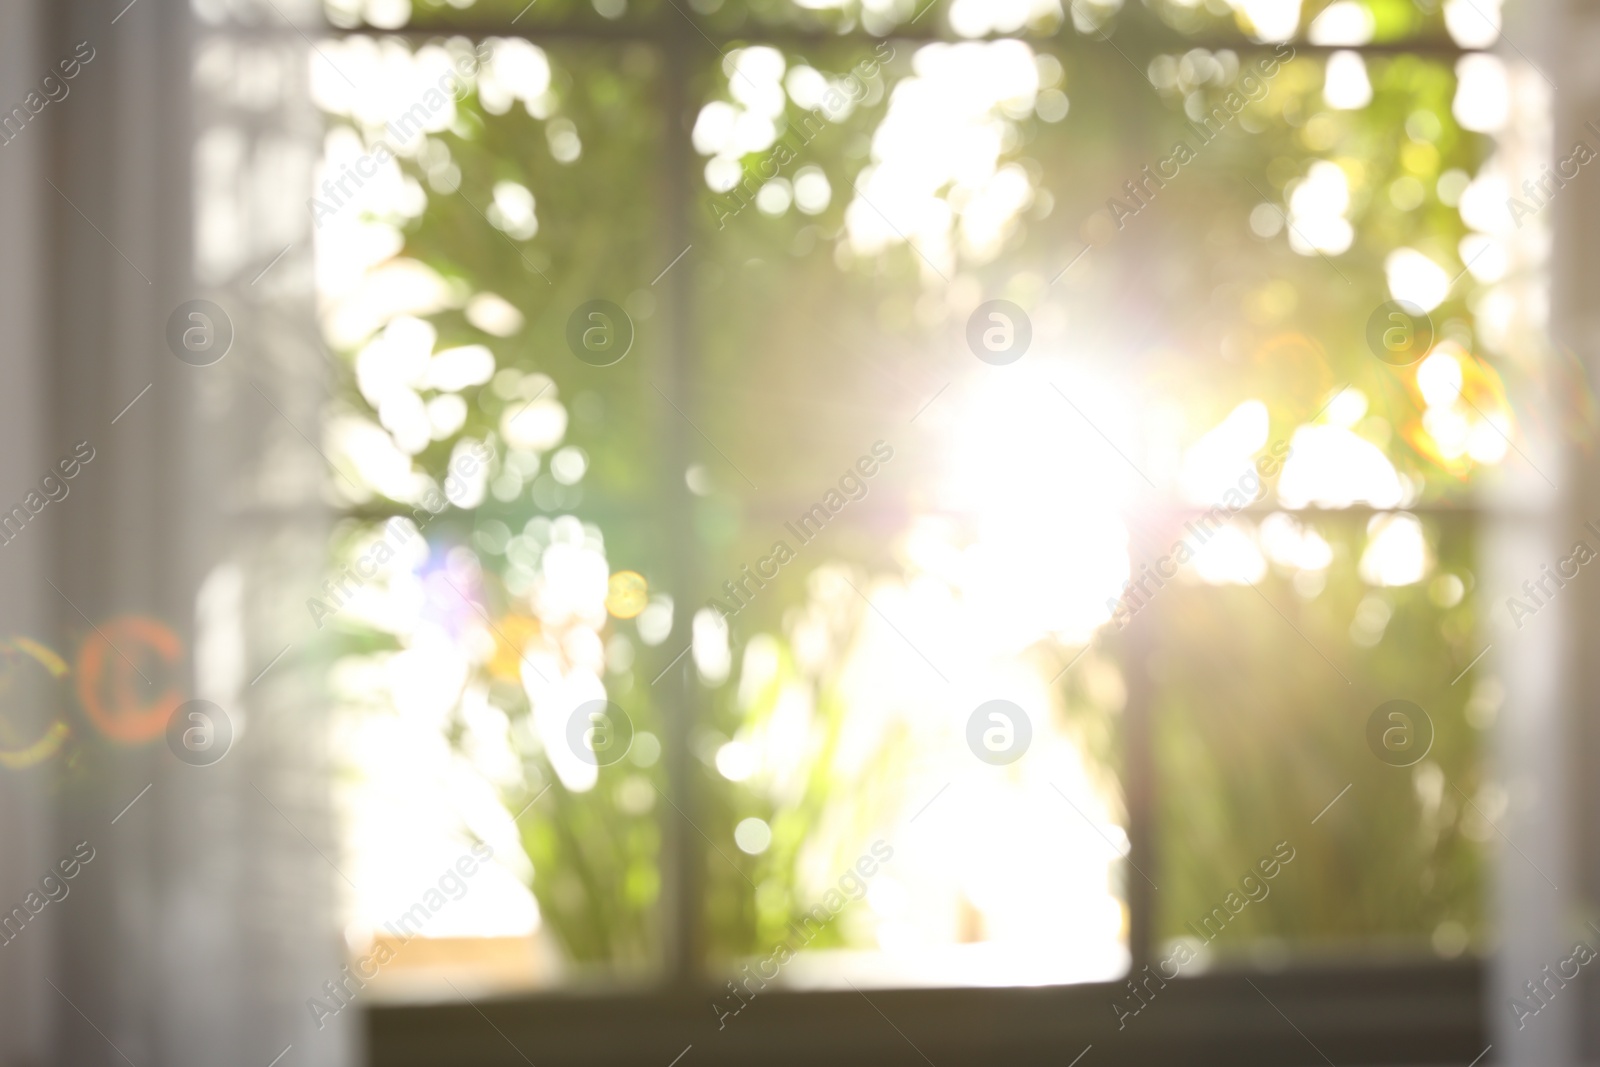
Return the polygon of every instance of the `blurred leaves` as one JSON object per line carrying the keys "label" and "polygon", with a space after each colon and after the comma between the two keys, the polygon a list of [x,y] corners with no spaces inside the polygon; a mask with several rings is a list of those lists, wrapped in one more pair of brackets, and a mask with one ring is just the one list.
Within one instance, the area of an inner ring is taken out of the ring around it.
{"label": "blurred leaves", "polygon": [[[1218,72],[1210,82],[1158,92],[1126,55],[1137,11],[1129,5],[1113,48],[1036,46],[1056,57],[1071,110],[1057,121],[1019,114],[1003,160],[1023,166],[1038,190],[998,256],[934,287],[912,249],[860,257],[846,248],[845,210],[895,86],[916,62],[910,44],[885,69],[883,91],[820,133],[789,168],[820,167],[833,195],[815,214],[744,210],[721,226],[698,174],[693,249],[673,268],[688,275],[693,342],[695,428],[764,487],[748,492],[728,462],[705,449],[694,516],[706,575],[738,574],[844,465],[878,437],[915,434],[909,420],[963,369],[961,301],[1005,293],[1060,318],[1052,343],[1116,361],[1149,401],[1180,400],[1192,433],[1211,426],[1248,396],[1268,406],[1274,439],[1286,438],[1342,385],[1355,384],[1371,407],[1357,428],[1435,501],[1457,499],[1463,483],[1392,430],[1418,418],[1412,377],[1373,358],[1363,336],[1369,312],[1386,298],[1384,258],[1398,246],[1419,248],[1454,274],[1465,226],[1439,181],[1452,168],[1474,174],[1491,148],[1451,116],[1454,75],[1447,60],[1413,56],[1371,58],[1372,103],[1357,111],[1331,111],[1323,100],[1323,60],[1303,54],[1121,229],[1091,226],[1130,180],[1192,135],[1184,108],[1224,93],[1251,45],[1169,59]],[[1404,694],[1430,711],[1439,734],[1426,766],[1472,795],[1479,789],[1476,731],[1464,719],[1472,682],[1449,683],[1473,655],[1474,599],[1441,609],[1423,585],[1371,591],[1356,574],[1357,537],[1341,519],[1318,523],[1337,553],[1324,587],[1307,597],[1281,572],[1249,588],[1174,587],[1137,625],[1150,627],[1160,805],[1159,933],[1176,937],[1280,839],[1300,856],[1229,942],[1272,936],[1306,947],[1360,939],[1425,938],[1446,920],[1481,928],[1482,854],[1455,792],[1378,762],[1363,746],[1364,718],[1381,701]],[[691,116],[662,116],[661,56],[642,43],[551,43],[553,111],[488,114],[474,97],[405,172],[430,190],[423,215],[404,225],[404,254],[428,264],[463,298],[431,317],[442,345],[487,344],[501,369],[493,383],[463,391],[470,412],[458,435],[499,441],[506,416],[537,397],[560,398],[572,417],[565,437],[590,457],[582,485],[558,487],[536,459],[469,513],[453,512],[428,534],[436,549],[471,542],[483,564],[486,609],[510,635],[480,670],[497,703],[531,737],[513,644],[538,626],[519,604],[516,539],[539,515],[574,512],[603,532],[610,569],[638,571],[653,589],[672,552],[650,519],[662,496],[658,443],[675,414],[651,389],[662,359],[652,278],[681,251],[661,244],[663,137],[688,136]],[[866,575],[900,568],[894,549],[933,462],[907,457],[805,562],[778,576],[733,630],[736,664],[761,640],[771,653],[767,676],[700,691],[694,740],[699,828],[719,845],[703,855],[708,951],[721,958],[765,949],[811,900],[805,871],[849,860],[815,855],[866,830],[906,769],[886,736],[870,777],[843,770],[836,749],[850,713],[834,674],[800,666],[792,635],[814,571],[839,558]],[[513,813],[549,789],[519,824],[544,922],[570,959],[634,967],[658,956],[661,765],[602,767],[594,789],[572,792],[531,742],[505,803]],[[1266,223],[1319,161],[1335,163],[1348,185],[1352,248],[1335,258],[1298,254]],[[764,730],[793,690],[807,693],[812,719],[788,789],[759,788],[715,773],[719,746]],[[1115,795],[1121,748],[1117,668],[1097,655],[1059,685],[1069,725]],[[639,328],[636,350],[617,368],[591,368],[567,354],[562,334],[571,308],[597,297],[623,304]],[[778,26],[846,30],[874,16],[852,6],[822,12],[771,0],[696,7],[722,33]],[[642,662],[609,670],[606,685],[642,730],[660,730],[637,622],[609,619],[603,638],[624,641]],[[572,16],[584,25],[677,16],[654,5],[543,0],[525,14],[527,30]],[[504,181],[532,191],[539,231],[525,241],[496,230],[484,217]],[[1437,18],[1402,0],[1371,0],[1378,40],[1431,31]],[[1429,528],[1441,570],[1471,576],[1473,536],[1468,521]],[[471,324],[464,297],[483,292],[509,301],[526,325],[504,338]],[[785,58],[843,73],[869,51],[867,40],[811,42]],[[1210,33],[1234,20],[1220,5],[1151,4],[1160,19],[1187,32]],[[1435,324],[1476,354],[1469,278],[1434,313]],[[1372,596],[1386,605],[1386,629],[1370,648],[1352,643],[1351,624]],[[727,96],[728,74],[708,47],[690,96],[700,102]],[[733,826],[751,816],[769,823],[773,842],[759,857],[732,850]],[[455,437],[431,443],[416,462],[441,479]],[[417,25],[446,25],[453,13],[429,0],[416,8]],[[1308,820],[1350,781],[1353,790],[1315,827]],[[849,630],[830,635],[833,668],[850,642]],[[1056,280],[1088,241],[1088,265]],[[821,944],[850,943],[846,928],[830,927]],[[504,449],[492,480],[520,462]],[[524,5],[482,0],[476,14]]]}

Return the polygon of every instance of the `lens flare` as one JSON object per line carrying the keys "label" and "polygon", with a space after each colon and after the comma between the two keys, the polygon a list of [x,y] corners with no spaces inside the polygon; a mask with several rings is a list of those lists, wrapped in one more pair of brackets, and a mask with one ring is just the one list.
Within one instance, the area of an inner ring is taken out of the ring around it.
{"label": "lens flare", "polygon": [[[42,681],[29,666],[40,668],[56,683],[68,675],[68,665],[52,650],[26,637],[15,636],[0,642],[0,698],[8,712],[14,708],[41,708],[49,705],[50,697],[38,689]],[[0,766],[15,770],[34,766],[54,756],[71,735],[70,726],[57,716],[37,739],[23,744],[15,733],[32,731],[21,729],[7,713],[0,717]]]}
{"label": "lens flare", "polygon": [[520,680],[521,665],[528,643],[542,631],[538,620],[522,614],[511,614],[498,619],[493,626],[495,645],[494,651],[486,666],[488,673],[496,679],[516,683]]}
{"label": "lens flare", "polygon": [[[76,689],[79,701],[90,722],[107,738],[127,745],[141,744],[163,735],[170,717],[186,697],[171,681],[183,659],[183,643],[167,625],[147,617],[125,616],[107,621],[86,638],[78,654],[76,666]],[[163,677],[170,682],[162,687]]]}
{"label": "lens flare", "polygon": [[613,573],[608,580],[608,594],[606,598],[606,609],[614,618],[629,619],[636,617],[648,605],[648,583],[639,573],[629,570]]}

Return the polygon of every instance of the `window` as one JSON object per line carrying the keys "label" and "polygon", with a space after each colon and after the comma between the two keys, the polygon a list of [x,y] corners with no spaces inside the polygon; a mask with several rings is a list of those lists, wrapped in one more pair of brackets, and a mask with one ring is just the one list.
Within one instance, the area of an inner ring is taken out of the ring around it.
{"label": "window", "polygon": [[[333,5],[311,72],[331,127],[315,199],[324,332],[345,373],[326,428],[345,516],[337,547],[350,572],[310,608],[341,648],[333,673],[347,743],[352,951],[427,936],[395,957],[390,988],[446,999],[473,991],[708,986],[715,1031],[765,991],[1041,986],[1117,1033],[1157,1017],[1161,983],[1124,989],[1124,977],[1313,971],[1337,958],[1381,977],[1471,999],[1470,960],[1488,944],[1487,879],[1507,797],[1485,771],[1483,738],[1506,698],[1486,650],[1483,546],[1520,486],[1549,480],[1516,396],[1543,358],[1521,339],[1537,320],[1538,216],[1557,186],[1512,194],[1525,146],[1504,132],[1529,105],[1528,70],[1483,50],[1501,40],[1497,14],[1473,3],[997,4],[480,3],[457,6]],[[965,990],[894,1002],[932,1027],[996,1003],[1042,1033],[1037,1013]],[[476,839],[495,852],[475,881],[448,873]],[[446,875],[458,900],[394,927]]]}

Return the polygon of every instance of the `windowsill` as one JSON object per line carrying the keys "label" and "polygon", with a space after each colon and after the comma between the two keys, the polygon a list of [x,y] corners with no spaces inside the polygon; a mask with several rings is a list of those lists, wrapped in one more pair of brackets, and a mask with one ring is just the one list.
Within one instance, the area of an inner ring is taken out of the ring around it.
{"label": "windowsill", "polygon": [[1092,1044],[1095,1067],[1157,1063],[1320,1063],[1324,1055],[1340,1067],[1364,1064],[1461,1064],[1473,1061],[1487,1044],[1481,960],[1325,966],[1278,973],[1217,973],[1173,980],[1119,1030],[1113,1003],[1129,994],[1122,982],[1038,988],[775,992],[757,996],[737,1018],[718,1019],[715,990],[604,994],[570,992],[419,1006],[378,1006],[366,1016],[373,1067],[443,1067],[461,1064],[564,1064],[664,1066],[691,1044],[696,1065],[923,1064],[925,1055],[938,1067],[1046,1062],[1063,1066]]}

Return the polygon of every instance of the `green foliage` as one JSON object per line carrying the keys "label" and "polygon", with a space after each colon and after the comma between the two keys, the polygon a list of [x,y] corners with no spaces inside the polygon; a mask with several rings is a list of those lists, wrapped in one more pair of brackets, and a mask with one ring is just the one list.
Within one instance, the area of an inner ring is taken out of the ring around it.
{"label": "green foliage", "polygon": [[[1303,56],[1122,229],[1091,222],[1186,131],[1183,92],[1154,92],[1139,65],[1111,49],[1038,40],[1039,51],[1059,54],[1072,111],[1059,125],[1024,115],[1003,158],[1026,167],[1038,194],[993,261],[961,264],[960,285],[1063,312],[1080,352],[1116,352],[1147,398],[1182,401],[1191,428],[1212,426],[1248,396],[1268,405],[1272,439],[1286,437],[1341,385],[1355,384],[1371,404],[1358,430],[1423,487],[1423,501],[1454,500],[1463,482],[1409,447],[1400,429],[1420,415],[1403,375],[1365,350],[1368,312],[1385,298],[1383,257],[1406,244],[1451,265],[1466,227],[1437,189],[1447,169],[1476,170],[1489,146],[1450,115],[1454,77],[1446,62],[1406,56],[1372,60],[1373,104],[1354,113],[1322,106],[1322,61]],[[1176,937],[1280,839],[1300,852],[1269,900],[1249,910],[1230,943],[1270,936],[1304,947],[1360,938],[1424,939],[1447,919],[1481,930],[1482,853],[1463,798],[1478,788],[1476,735],[1463,718],[1471,681],[1449,682],[1474,654],[1474,600],[1440,609],[1423,586],[1371,591],[1354,572],[1362,538],[1334,519],[1318,525],[1337,551],[1324,591],[1307,599],[1277,573],[1259,588],[1172,587],[1136,625],[1148,628],[1160,799],[1159,933]],[[447,518],[428,532],[436,550],[472,543],[484,567],[484,602],[495,619],[514,612],[513,557],[489,524],[515,534],[541,515],[573,512],[603,531],[610,568],[638,570],[656,588],[672,550],[650,518],[678,471],[663,470],[656,445],[677,413],[656,395],[662,349],[652,277],[679,252],[660,240],[662,138],[686,135],[685,117],[661,115],[661,58],[645,44],[550,44],[556,110],[539,120],[519,106],[495,116],[469,96],[454,128],[432,137],[431,167],[407,158],[404,171],[429,188],[426,211],[404,227],[404,250],[466,293],[496,292],[523,313],[525,328],[507,339],[483,333],[456,307],[432,315],[441,346],[487,343],[506,377],[470,391],[465,435],[492,439],[545,374],[573,417],[567,437],[591,457],[582,487],[523,491]],[[903,246],[877,258],[841,254],[846,207],[896,83],[910,74],[913,46],[903,42],[860,108],[822,131],[784,171],[820,166],[834,193],[825,211],[772,218],[750,207],[725,220],[697,174],[694,248],[675,268],[692,276],[693,361],[702,395],[689,398],[712,490],[694,502],[706,596],[761,555],[839,470],[879,439],[927,444],[909,419],[968,363],[958,322],[922,287],[923,263]],[[908,447],[821,545],[779,576],[734,623],[735,678],[702,692],[693,742],[703,833],[708,952],[720,958],[766,950],[813,900],[800,871],[814,838],[843,843],[887,805],[907,769],[889,736],[869,777],[842,771],[836,750],[851,713],[836,677],[801,670],[790,634],[814,569],[842,559],[860,576],[900,568],[891,548],[935,462]],[[513,813],[549,789],[520,824],[544,921],[570,959],[633,968],[657,958],[660,836],[661,765],[603,767],[595,789],[569,792],[538,745],[527,743],[524,780],[505,791]],[[1249,216],[1324,159],[1338,164],[1351,185],[1354,247],[1331,261],[1252,233]],[[718,744],[770,721],[786,684],[808,688],[815,707],[800,787],[782,796],[724,778],[711,768]],[[1114,810],[1124,743],[1118,694],[1117,642],[1058,683],[1068,725],[1097,766]],[[1366,752],[1362,729],[1372,707],[1401,694],[1429,709],[1439,734],[1428,763],[1448,784],[1439,795],[1427,769],[1394,770]],[[624,305],[639,328],[633,353],[615,368],[591,368],[568,354],[562,334],[573,307],[599,297]],[[819,14],[774,1],[723,6],[709,20],[727,33],[770,26],[849,28],[854,9]],[[484,221],[496,181],[517,181],[537,196],[538,236],[517,242]],[[640,730],[662,729],[643,666],[606,678]],[[868,56],[874,41],[815,42],[786,56],[841,75]],[[1359,604],[1380,596],[1393,612],[1381,642],[1358,652],[1347,635]],[[1431,26],[1409,4],[1373,0],[1378,37],[1390,41]],[[1431,528],[1441,568],[1471,577],[1471,530]],[[776,648],[777,670],[740,698],[739,655],[758,637]],[[530,32],[554,19],[606,25],[576,0],[543,0],[526,16]],[[758,858],[731,849],[734,825],[752,815],[770,824],[773,844]],[[707,47],[693,90],[696,102],[728,97],[727,73]],[[1434,318],[1471,345],[1470,287],[1462,285]],[[1196,33],[1228,20],[1207,8],[1153,5],[1167,22]],[[529,739],[527,695],[502,677],[492,697]],[[548,135],[558,119],[574,126],[584,148],[576,163],[556,160]],[[452,441],[433,443],[417,462],[442,481]],[[1054,280],[1087,240],[1092,268]],[[635,624],[612,618],[605,635],[626,637],[642,653]],[[417,24],[444,25],[451,12],[423,4]],[[1350,781],[1352,792],[1313,827],[1316,811]],[[818,945],[851,944],[846,928],[830,927]],[[678,17],[644,4],[621,18]],[[441,159],[459,169],[459,191],[441,176]]]}
{"label": "green foliage", "polygon": [[[1334,516],[1313,524],[1336,549],[1325,589],[1309,600],[1280,572],[1249,589],[1164,588],[1149,609],[1150,672],[1155,685],[1160,858],[1157,901],[1159,937],[1194,936],[1184,926],[1210,911],[1277,842],[1286,841],[1298,852],[1265,901],[1247,907],[1212,948],[1224,956],[1248,953],[1253,939],[1274,938],[1297,949],[1323,952],[1379,943],[1426,951],[1428,938],[1442,922],[1456,923],[1482,937],[1486,823],[1469,802],[1480,786],[1478,729],[1467,718],[1472,679],[1454,680],[1479,653],[1474,599],[1441,608],[1438,584],[1369,590],[1354,572],[1362,548],[1355,516]],[[1414,767],[1391,767],[1368,748],[1365,730],[1372,711],[1391,699],[1408,699],[1426,710],[1436,734],[1431,749]],[[1473,538],[1465,523],[1429,524],[1441,571],[1472,582]],[[1389,613],[1377,639],[1352,620]],[[1383,605],[1363,612],[1363,600]]]}

